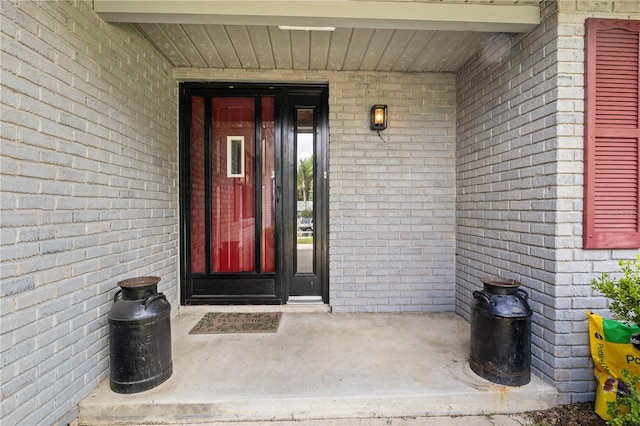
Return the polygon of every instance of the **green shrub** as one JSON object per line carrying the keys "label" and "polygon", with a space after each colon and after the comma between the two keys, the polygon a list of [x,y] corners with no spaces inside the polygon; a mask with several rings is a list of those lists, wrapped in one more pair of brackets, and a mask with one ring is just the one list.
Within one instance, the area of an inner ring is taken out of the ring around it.
{"label": "green shrub", "polygon": [[622,259],[619,261],[623,274],[622,278],[614,279],[605,273],[592,281],[593,287],[599,291],[610,300],[610,304],[609,309],[617,318],[630,324],[640,324],[640,253],[635,260],[631,259],[627,260]]}
{"label": "green shrub", "polygon": [[[630,371],[626,369],[622,371],[623,386],[619,381],[618,393],[615,401],[607,403],[607,413],[611,416],[611,420],[607,422],[608,425],[615,426],[636,426],[640,425],[640,392],[638,389],[640,386],[640,377],[636,375],[631,376]],[[619,387],[624,386],[622,390]]]}
{"label": "green shrub", "polygon": [[[617,318],[630,324],[640,324],[640,253],[635,259],[621,260],[619,262],[623,275],[618,279],[611,278],[608,274],[604,273],[592,281],[592,286],[610,300],[609,309]],[[640,425],[640,377],[635,374],[631,374],[629,370],[622,370],[622,378],[619,378],[618,393],[615,401],[607,403],[607,412],[612,419],[606,423],[612,426],[636,426]]]}

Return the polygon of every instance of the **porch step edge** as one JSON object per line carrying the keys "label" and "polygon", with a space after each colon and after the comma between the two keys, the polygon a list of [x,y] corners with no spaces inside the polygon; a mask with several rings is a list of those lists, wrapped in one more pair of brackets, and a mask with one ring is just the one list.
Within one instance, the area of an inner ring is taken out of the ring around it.
{"label": "porch step edge", "polygon": [[386,395],[359,397],[349,396],[326,397],[288,397],[257,399],[222,400],[205,402],[180,402],[145,404],[138,403],[113,405],[103,404],[92,404],[89,400],[81,404],[79,422],[80,426],[125,425],[139,425],[152,424],[157,425],[219,423],[242,422],[248,423],[259,422],[317,421],[321,420],[399,418],[425,418],[445,416],[488,416],[514,414],[551,408],[556,405],[556,392],[550,392],[548,387],[512,388],[499,386],[494,390],[484,393],[481,399],[476,392],[409,395]]}

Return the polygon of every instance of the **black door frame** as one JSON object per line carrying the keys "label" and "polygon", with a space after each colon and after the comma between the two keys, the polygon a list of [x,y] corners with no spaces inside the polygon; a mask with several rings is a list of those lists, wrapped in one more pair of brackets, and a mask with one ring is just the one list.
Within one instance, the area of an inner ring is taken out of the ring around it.
{"label": "black door frame", "polygon": [[[281,203],[276,204],[276,229],[283,230],[286,223],[292,219],[291,214],[295,201],[291,195],[292,188],[288,178],[290,169],[296,165],[291,156],[290,135],[288,130],[292,127],[292,115],[296,108],[291,100],[305,96],[315,96],[320,98],[317,117],[318,138],[320,142],[317,148],[318,161],[314,170],[314,191],[316,239],[316,275],[321,287],[320,294],[324,303],[329,302],[328,275],[328,89],[327,84],[247,83],[228,82],[222,83],[204,83],[186,82],[179,85],[179,100],[180,208],[180,253],[181,305],[208,304],[286,304],[289,296],[289,283],[294,274],[287,253],[292,253],[291,226],[284,232],[276,232],[276,274],[271,274],[221,273],[209,275],[198,279],[211,279],[219,288],[232,290],[237,283],[255,280],[256,288],[275,278],[270,294],[248,291],[242,294],[227,294],[222,296],[214,294],[194,294],[193,277],[191,273],[191,231],[190,159],[189,148],[191,120],[191,96],[209,97],[224,96],[273,96],[275,100],[275,118],[276,148],[275,158],[276,178],[283,191],[289,191],[289,197],[283,195]],[[260,209],[260,203],[256,203],[256,209]]]}
{"label": "black door frame", "polygon": [[[325,109],[328,104],[322,92],[307,90],[302,91],[293,89],[287,93],[287,110],[283,132],[287,133],[285,140],[292,142],[296,137],[294,133],[296,113],[298,109],[310,109],[314,111],[315,146],[315,153],[318,159],[314,168],[314,218],[314,242],[316,246],[313,259],[314,273],[296,272],[296,257],[298,253],[295,246],[297,227],[290,228],[284,231],[285,243],[284,252],[293,254],[289,257],[283,256],[283,270],[288,278],[288,294],[302,296],[321,296],[325,302],[329,296],[324,294],[322,283],[326,273],[323,269],[322,261],[328,257],[327,249],[328,245],[327,241],[322,241],[328,234],[327,170],[326,165],[328,144],[322,141],[328,141],[328,113]],[[293,195],[297,190],[295,173],[297,166],[297,160],[295,154],[295,148],[292,143],[288,143],[283,147],[285,160],[284,171],[290,173],[283,176],[283,190]],[[289,204],[284,204],[284,224],[291,224],[296,222],[297,203],[295,197],[288,197]],[[315,193],[317,188],[319,192],[317,197]]]}

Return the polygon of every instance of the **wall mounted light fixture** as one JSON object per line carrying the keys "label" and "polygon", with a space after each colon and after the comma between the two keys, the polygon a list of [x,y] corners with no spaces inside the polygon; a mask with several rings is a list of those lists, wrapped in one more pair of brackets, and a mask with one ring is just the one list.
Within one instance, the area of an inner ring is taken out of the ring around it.
{"label": "wall mounted light fixture", "polygon": [[378,131],[386,129],[387,125],[387,105],[374,105],[371,109],[370,122],[370,126],[371,130],[376,130]]}

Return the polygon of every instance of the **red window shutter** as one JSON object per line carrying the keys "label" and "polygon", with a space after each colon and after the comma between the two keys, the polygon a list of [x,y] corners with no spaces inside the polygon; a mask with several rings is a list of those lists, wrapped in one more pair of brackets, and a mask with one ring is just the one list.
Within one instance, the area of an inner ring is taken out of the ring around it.
{"label": "red window shutter", "polygon": [[640,27],[640,21],[601,19],[590,18],[586,23],[586,53],[585,74],[586,78],[585,131],[585,191],[584,214],[584,248],[640,248]]}

